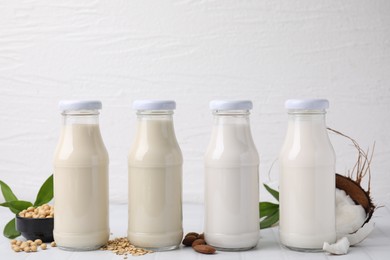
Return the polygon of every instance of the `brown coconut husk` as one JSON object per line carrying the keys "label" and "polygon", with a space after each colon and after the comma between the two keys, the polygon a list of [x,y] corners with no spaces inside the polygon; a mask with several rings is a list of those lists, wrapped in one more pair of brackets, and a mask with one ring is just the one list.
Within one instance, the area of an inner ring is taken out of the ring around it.
{"label": "brown coconut husk", "polygon": [[[372,160],[375,147],[375,142],[372,147],[371,156],[369,149],[365,152],[354,139],[338,131],[328,128],[328,130],[349,139],[354,145],[358,152],[358,156],[357,161],[352,170],[348,172],[347,176],[336,173],[336,188],[340,189],[345,191],[357,205],[361,205],[364,209],[367,215],[366,221],[363,225],[368,222],[371,218],[376,208],[374,204],[370,195],[371,183],[371,174],[370,165]],[[363,189],[362,185],[361,183],[365,176],[368,176],[367,190]]]}

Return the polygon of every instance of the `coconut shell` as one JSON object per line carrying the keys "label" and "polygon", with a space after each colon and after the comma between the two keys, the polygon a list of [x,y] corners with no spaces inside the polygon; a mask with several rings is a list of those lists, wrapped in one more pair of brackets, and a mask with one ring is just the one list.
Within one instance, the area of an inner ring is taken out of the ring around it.
{"label": "coconut shell", "polygon": [[347,195],[349,195],[353,201],[357,204],[362,206],[367,214],[367,218],[365,222],[366,224],[370,219],[374,211],[375,207],[370,197],[369,192],[364,190],[357,182],[347,177],[336,173],[336,188],[340,189],[345,191]]}

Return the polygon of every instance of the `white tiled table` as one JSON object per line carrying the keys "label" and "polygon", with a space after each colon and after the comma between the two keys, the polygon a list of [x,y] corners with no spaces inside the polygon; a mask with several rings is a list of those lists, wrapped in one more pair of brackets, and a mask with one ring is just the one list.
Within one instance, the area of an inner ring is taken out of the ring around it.
{"label": "white tiled table", "polygon": [[[218,251],[216,255],[203,255],[195,252],[190,248],[186,248],[182,247],[177,250],[166,252],[159,252],[143,256],[133,257],[129,255],[127,259],[154,260],[161,260],[165,259],[170,260],[181,259],[192,260],[211,259],[215,260],[252,259],[262,260],[269,259],[284,259],[288,260],[299,259],[308,259],[312,260],[321,259],[333,259],[342,260],[349,259],[353,260],[368,259],[390,259],[390,214],[389,204],[377,210],[374,216],[376,226],[374,230],[367,239],[357,246],[350,248],[348,255],[338,256],[333,256],[323,253],[303,253],[291,251],[280,246],[278,239],[278,228],[262,230],[258,246],[253,250],[242,252],[224,252]],[[111,252],[105,251],[75,252],[71,252],[63,251],[57,248],[51,248],[45,251],[40,251],[37,253],[16,253],[12,251],[9,245],[9,240],[2,236],[0,237],[0,260],[17,259],[25,259],[34,260],[51,259],[60,260],[64,259],[79,260],[88,260],[111,259],[122,260],[124,256],[118,256]],[[185,204],[183,207],[184,221],[184,232],[195,231],[199,232],[202,231],[203,221],[203,206],[200,204]],[[110,227],[113,234],[112,237],[121,237],[126,235],[127,223],[127,205],[111,205],[110,210]],[[11,212],[5,208],[0,208],[0,226],[2,231],[4,226],[12,216]]]}

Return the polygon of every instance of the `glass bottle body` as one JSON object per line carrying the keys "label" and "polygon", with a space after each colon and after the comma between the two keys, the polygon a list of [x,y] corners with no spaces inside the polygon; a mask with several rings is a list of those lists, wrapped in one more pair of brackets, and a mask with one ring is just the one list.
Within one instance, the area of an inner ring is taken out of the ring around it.
{"label": "glass bottle body", "polygon": [[330,243],[335,242],[336,237],[335,226],[335,154],[329,139],[325,123],[325,110],[289,110],[288,128],[286,138],[280,154],[280,221],[279,225],[280,239],[282,244],[292,249],[304,251],[321,250],[324,242],[326,241]]}
{"label": "glass bottle body", "polygon": [[82,111],[67,111],[63,112],[63,123],[61,135],[54,157],[54,190],[55,206],[54,229],[53,233],[55,241],[60,248],[68,250],[93,250],[99,248],[107,242],[109,237],[109,211],[108,172],[109,158],[101,136],[98,119],[99,112],[96,110],[86,110]]}
{"label": "glass bottle body", "polygon": [[204,232],[207,243],[221,250],[233,251],[246,250],[256,246],[259,238],[259,174],[258,170],[259,164],[259,157],[251,135],[249,120],[249,111],[216,111],[214,114],[214,124],[210,142],[205,155],[205,215]]}
{"label": "glass bottle body", "polygon": [[160,251],[175,249],[180,245],[183,234],[182,223],[182,169],[183,161],[182,154],[175,135],[172,116],[173,112],[169,110],[165,111],[156,111],[150,110],[146,111],[138,112],[138,119],[135,140],[130,150],[128,158],[128,186],[128,238],[134,245],[145,248]]}

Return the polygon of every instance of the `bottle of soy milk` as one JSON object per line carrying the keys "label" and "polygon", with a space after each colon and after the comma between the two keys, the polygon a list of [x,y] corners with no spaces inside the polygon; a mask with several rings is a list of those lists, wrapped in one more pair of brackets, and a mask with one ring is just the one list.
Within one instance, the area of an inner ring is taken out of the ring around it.
{"label": "bottle of soy milk", "polygon": [[109,235],[108,171],[109,158],[100,133],[99,124],[99,111],[102,107],[101,101],[79,101],[61,101],[59,105],[63,118],[63,124],[60,139],[54,157],[54,197],[55,201],[54,238],[60,248],[68,250],[94,250],[107,243]]}
{"label": "bottle of soy milk", "polygon": [[182,154],[176,139],[172,116],[177,104],[173,101],[159,100],[138,100],[133,102],[133,107],[137,112],[137,128],[135,138],[130,150],[128,160],[128,238],[134,245],[159,251],[175,249],[179,246],[183,235],[182,222],[182,167],[183,161]]}
{"label": "bottle of soy milk", "polygon": [[325,121],[326,110],[329,106],[328,100],[322,99],[304,99],[302,100],[287,100],[284,105],[288,110],[288,126],[286,138],[280,154],[280,226],[279,230],[281,243],[291,249],[303,251],[313,251],[322,249],[324,241],[331,243],[336,241],[335,220],[335,154],[327,133]]}
{"label": "bottle of soy milk", "polygon": [[214,120],[210,143],[205,155],[205,212],[204,233],[207,243],[221,250],[245,250],[253,248],[257,245],[259,237],[259,156],[252,138],[249,122],[249,112],[252,108],[252,101],[237,101],[215,100],[210,103],[210,108],[213,112]]}

